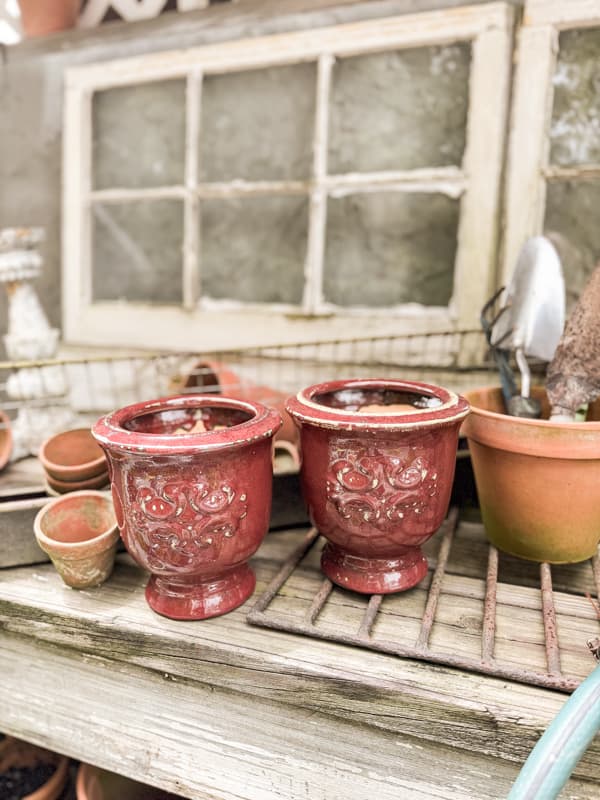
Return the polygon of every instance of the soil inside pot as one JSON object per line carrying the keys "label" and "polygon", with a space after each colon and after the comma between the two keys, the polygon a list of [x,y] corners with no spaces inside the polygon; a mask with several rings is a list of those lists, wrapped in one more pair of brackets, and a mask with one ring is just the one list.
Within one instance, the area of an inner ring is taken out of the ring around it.
{"label": "soil inside pot", "polygon": [[5,800],[21,800],[35,792],[48,782],[58,767],[55,756],[50,752],[21,741],[0,734],[0,799]]}
{"label": "soil inside pot", "polygon": [[126,422],[123,427],[127,430],[147,434],[165,435],[198,433],[209,432],[239,425],[252,419],[253,414],[234,408],[206,406],[201,408],[172,408],[138,416]]}
{"label": "soil inside pot", "polygon": [[353,388],[314,395],[313,401],[327,407],[368,414],[411,413],[442,406],[442,400],[438,397],[406,391],[372,388]]}
{"label": "soil inside pot", "polygon": [[0,775],[0,797],[3,800],[20,800],[36,791],[48,781],[57,769],[56,765],[47,763],[42,763],[29,767],[13,767]]}

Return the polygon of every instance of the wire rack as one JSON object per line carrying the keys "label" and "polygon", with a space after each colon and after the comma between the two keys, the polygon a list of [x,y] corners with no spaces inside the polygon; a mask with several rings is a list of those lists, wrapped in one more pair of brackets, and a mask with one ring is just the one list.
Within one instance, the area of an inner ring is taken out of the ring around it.
{"label": "wire rack", "polygon": [[480,330],[457,331],[390,336],[363,337],[195,353],[77,353],[50,360],[22,362],[0,362],[0,407],[13,422],[13,434],[27,441],[24,448],[35,454],[41,441],[52,433],[93,422],[100,414],[134,402],[185,392],[218,392],[244,398],[248,397],[269,404],[281,404],[282,398],[311,383],[340,377],[385,376],[450,382],[458,376],[476,376],[489,367],[484,363],[462,367],[465,353],[482,353],[483,335]]}
{"label": "wire rack", "polygon": [[321,537],[315,528],[308,531],[246,617],[250,624],[369,649],[403,657],[412,658],[571,693],[592,670],[595,662],[589,651],[600,631],[596,606],[589,593],[600,594],[600,561],[598,557],[582,564],[551,567],[547,563],[535,564],[507,556],[488,543],[481,524],[462,522],[456,507],[427,547],[431,570],[427,579],[410,591],[393,595],[360,595],[335,587],[319,570]]}

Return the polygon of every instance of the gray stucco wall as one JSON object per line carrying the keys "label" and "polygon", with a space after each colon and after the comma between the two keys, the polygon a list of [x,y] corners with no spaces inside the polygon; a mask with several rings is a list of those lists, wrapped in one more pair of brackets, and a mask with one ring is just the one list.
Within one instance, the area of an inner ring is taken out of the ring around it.
{"label": "gray stucco wall", "polygon": [[[209,42],[394,14],[462,4],[451,0],[388,0],[357,3],[352,0],[336,4],[328,0],[265,0],[261,2],[215,5],[203,12],[173,13],[148,22],[135,24],[111,23],[91,32],[76,31],[3,49],[0,77],[0,227],[19,225],[42,225],[46,230],[47,239],[43,248],[45,270],[38,287],[42,301],[53,324],[60,325],[61,172],[62,166],[61,146],[63,78],[65,68],[77,64],[99,61],[153,51],[183,48]],[[4,332],[6,324],[5,299],[2,295],[0,299],[0,333]]]}

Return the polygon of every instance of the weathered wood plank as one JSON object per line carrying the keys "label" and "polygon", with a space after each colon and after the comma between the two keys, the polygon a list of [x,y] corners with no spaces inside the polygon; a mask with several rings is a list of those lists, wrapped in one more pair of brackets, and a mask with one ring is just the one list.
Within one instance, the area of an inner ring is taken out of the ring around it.
{"label": "weathered wood plank", "polygon": [[[142,590],[147,576],[122,557],[111,580],[98,589],[79,592],[65,588],[51,566],[8,570],[0,576],[0,625],[3,641],[15,636],[76,651],[93,660],[107,658],[122,665],[122,670],[134,667],[251,696],[261,701],[306,709],[393,734],[398,733],[520,763],[564,701],[564,695],[496,679],[292,635],[248,627],[244,607],[224,617],[200,623],[175,622],[154,615],[146,605]],[[295,545],[301,532],[270,534],[255,561],[260,591]],[[578,768],[578,776],[597,778],[600,767],[600,742],[595,741]]]}
{"label": "weathered wood plank", "polygon": [[33,530],[33,521],[40,508],[48,502],[48,497],[7,502],[0,502],[0,568],[4,568],[19,565],[29,565],[49,561],[48,556],[38,547]]}
{"label": "weathered wood plank", "polygon": [[[96,656],[39,644],[26,638],[6,636],[0,654],[0,724],[9,731],[84,760],[200,800],[360,800],[372,796],[385,800],[496,800],[506,794],[518,770],[517,766],[465,751],[460,757],[442,741],[435,743],[420,742],[399,731],[392,736],[356,722],[331,718],[312,709],[289,705],[195,681],[181,680],[167,671],[154,673]],[[597,796],[597,786],[574,780],[563,797],[573,800],[590,800]],[[24,663],[28,664],[27,680],[22,679]]]}
{"label": "weathered wood plank", "polygon": [[40,494],[45,491],[45,481],[43,469],[38,459],[33,457],[29,457],[10,464],[0,473],[0,500],[26,495]]}

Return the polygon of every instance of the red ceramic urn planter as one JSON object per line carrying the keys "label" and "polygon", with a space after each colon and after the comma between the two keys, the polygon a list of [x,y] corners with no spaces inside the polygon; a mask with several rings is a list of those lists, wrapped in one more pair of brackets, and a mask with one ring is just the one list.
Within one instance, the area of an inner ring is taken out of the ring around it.
{"label": "red ceramic urn planter", "polygon": [[256,580],[247,562],[267,533],[270,514],[272,483],[272,437],[282,424],[278,413],[257,403],[210,395],[185,395],[142,403],[123,408],[98,420],[92,432],[107,454],[116,516],[125,545],[135,560],[152,573],[146,592],[147,602],[156,612],[175,619],[202,619],[223,614],[242,604],[252,593]]}
{"label": "red ceramic urn planter", "polygon": [[302,468],[301,473],[304,494],[313,522],[328,541],[321,559],[322,570],[333,582],[345,588],[364,593],[388,593],[406,590],[417,584],[427,574],[427,562],[420,547],[439,527],[447,512],[453,480],[459,427],[469,408],[464,399],[442,388],[420,383],[381,379],[337,381],[311,386],[288,400],[287,409],[301,427]]}

